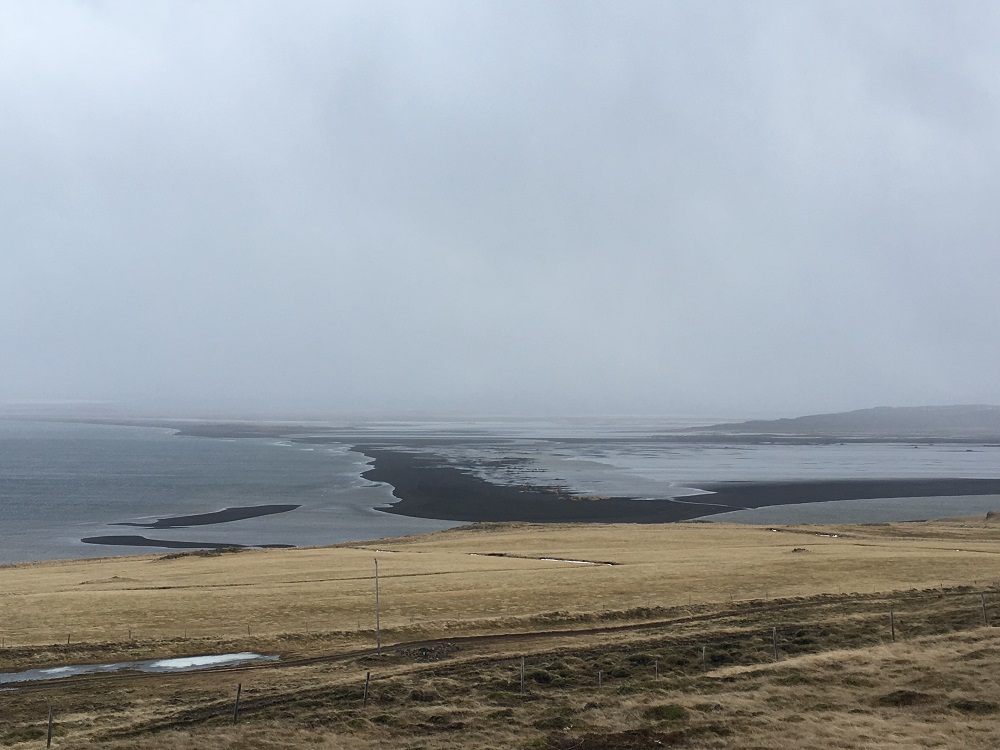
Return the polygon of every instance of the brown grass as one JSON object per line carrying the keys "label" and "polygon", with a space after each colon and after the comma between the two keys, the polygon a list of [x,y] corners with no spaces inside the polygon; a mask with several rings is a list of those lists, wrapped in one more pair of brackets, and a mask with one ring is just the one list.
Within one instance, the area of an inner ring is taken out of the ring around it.
{"label": "brown grass", "polygon": [[[49,703],[59,710],[54,747],[108,748],[422,748],[813,747],[996,747],[1000,684],[993,665],[1000,652],[1000,635],[982,626],[981,592],[999,622],[1000,535],[993,523],[965,521],[828,528],[766,528],[701,524],[661,526],[488,526],[423,536],[322,549],[252,551],[238,555],[116,558],[21,565],[0,569],[0,632],[9,646],[0,650],[1,668],[251,649],[281,654],[287,663],[277,668],[136,678],[100,677],[5,693],[0,746],[37,747]],[[372,645],[373,564],[378,555],[386,653],[381,657],[351,652]],[[235,682],[244,683],[244,723],[226,726]],[[360,694],[365,671],[373,672],[371,701],[362,709]],[[518,658],[526,655],[527,691],[519,694]],[[542,561],[543,557],[616,563],[596,566]],[[899,641],[889,643],[888,610],[895,612]],[[771,627],[778,627],[778,663],[772,663]],[[332,656],[316,663],[289,664],[295,657]],[[439,643],[393,644],[440,637]]]}
{"label": "brown grass", "polygon": [[[365,545],[289,550],[264,550],[208,557],[189,555],[164,559],[164,555],[50,562],[0,568],[0,635],[17,645],[86,641],[122,641],[129,637],[148,640],[182,637],[239,638],[250,624],[252,636],[333,631],[349,634],[373,628],[373,557],[379,557],[383,597],[382,626],[403,636],[477,630],[496,622],[559,611],[574,613],[806,595],[981,584],[1000,579],[1000,535],[993,524],[938,524],[829,528],[813,527],[773,531],[760,527],[707,524],[580,526],[514,525],[504,530],[459,530]],[[594,566],[540,561],[542,557],[618,563]]]}

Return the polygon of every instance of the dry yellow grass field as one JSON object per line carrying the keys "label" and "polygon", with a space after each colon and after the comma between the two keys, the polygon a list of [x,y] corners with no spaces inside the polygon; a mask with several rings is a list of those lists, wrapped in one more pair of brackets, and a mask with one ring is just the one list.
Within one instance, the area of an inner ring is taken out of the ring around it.
{"label": "dry yellow grass field", "polygon": [[[575,613],[751,599],[978,584],[1000,579],[1000,524],[972,521],[840,527],[767,528],[717,524],[553,526],[529,525],[483,526],[359,545],[287,550],[258,550],[214,556],[161,555],[50,562],[0,567],[0,636],[16,645],[85,641],[119,641],[129,637],[146,640],[179,637],[240,637],[250,625],[252,636],[262,637],[286,632],[335,631],[348,635],[374,628],[374,557],[379,559],[383,630],[389,633],[440,633],[488,628],[497,620],[528,617],[554,611]],[[592,561],[614,565],[590,565],[552,560]]]}
{"label": "dry yellow grass field", "polygon": [[[112,748],[474,747],[634,748],[657,747],[994,747],[1000,687],[991,667],[1000,650],[1000,637],[982,624],[983,612],[1000,623],[1000,526],[983,518],[937,522],[864,526],[767,528],[716,524],[574,526],[480,525],[435,534],[326,548],[126,557],[0,567],[0,670],[249,649],[283,656],[278,666],[232,672],[208,672],[137,678],[97,676],[5,693],[0,746],[38,747],[48,705],[59,710],[53,747]],[[383,656],[374,655],[374,557],[379,561]],[[233,687],[244,684],[244,720],[236,727],[227,726]],[[374,673],[369,704],[361,706],[361,680],[366,671]],[[521,694],[518,661],[526,656],[526,688]],[[899,640],[891,642],[888,611],[893,610]]]}

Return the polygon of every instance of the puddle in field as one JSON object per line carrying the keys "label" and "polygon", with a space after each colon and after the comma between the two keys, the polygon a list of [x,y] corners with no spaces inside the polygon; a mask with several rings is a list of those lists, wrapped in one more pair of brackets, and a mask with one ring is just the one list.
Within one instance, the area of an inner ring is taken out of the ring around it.
{"label": "puddle in field", "polygon": [[81,675],[125,671],[136,671],[150,673],[168,673],[190,671],[219,666],[229,666],[256,661],[276,661],[278,656],[270,656],[247,652],[229,654],[196,656],[102,664],[76,665],[34,669],[13,673],[0,673],[0,684],[21,682],[50,680]]}

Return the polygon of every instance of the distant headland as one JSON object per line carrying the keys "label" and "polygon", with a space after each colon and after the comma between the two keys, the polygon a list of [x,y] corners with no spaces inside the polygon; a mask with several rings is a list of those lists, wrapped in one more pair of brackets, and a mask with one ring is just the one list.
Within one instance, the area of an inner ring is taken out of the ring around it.
{"label": "distant headland", "polygon": [[771,420],[754,420],[736,423],[726,423],[688,429],[689,433],[712,433],[717,432],[801,436],[844,437],[885,439],[890,438],[960,438],[980,440],[1000,440],[1000,405],[951,405],[947,406],[879,407],[836,413],[820,414]]}

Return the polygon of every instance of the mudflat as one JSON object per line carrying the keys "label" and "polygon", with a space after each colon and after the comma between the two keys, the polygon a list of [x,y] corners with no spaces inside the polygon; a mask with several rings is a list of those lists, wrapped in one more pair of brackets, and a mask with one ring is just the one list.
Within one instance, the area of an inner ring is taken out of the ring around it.
{"label": "mudflat", "polygon": [[485,480],[426,451],[418,453],[362,445],[352,448],[374,460],[374,466],[363,474],[365,478],[390,484],[399,501],[384,510],[402,515],[458,521],[505,522],[511,521],[585,523],[665,523],[689,520],[723,512],[784,504],[882,498],[923,497],[1000,494],[1000,479],[976,478],[858,479],[781,482],[728,482],[708,483],[699,487],[711,494],[683,496],[674,500],[595,496],[574,494],[558,487],[496,484]]}
{"label": "mudflat", "polygon": [[122,522],[116,525],[137,527],[151,529],[164,529],[219,524],[293,511],[302,506],[298,504],[268,504],[259,506],[231,507],[216,511],[204,513],[160,518],[151,523]]}

